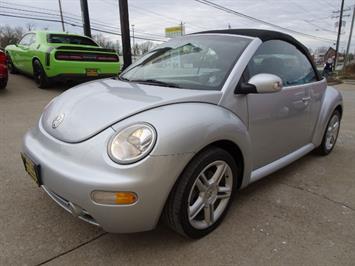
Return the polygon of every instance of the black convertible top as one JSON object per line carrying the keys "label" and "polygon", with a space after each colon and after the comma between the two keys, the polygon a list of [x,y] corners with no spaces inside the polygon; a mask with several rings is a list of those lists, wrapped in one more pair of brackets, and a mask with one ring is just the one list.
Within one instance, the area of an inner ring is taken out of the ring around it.
{"label": "black convertible top", "polygon": [[289,43],[295,46],[307,57],[311,64],[316,74],[318,80],[321,79],[313,60],[310,54],[308,49],[301,43],[293,37],[287,34],[281,32],[268,30],[254,29],[226,29],[224,30],[213,30],[194,33],[195,34],[206,34],[210,33],[225,34],[229,34],[240,35],[259,38],[263,42],[271,40],[281,40]]}

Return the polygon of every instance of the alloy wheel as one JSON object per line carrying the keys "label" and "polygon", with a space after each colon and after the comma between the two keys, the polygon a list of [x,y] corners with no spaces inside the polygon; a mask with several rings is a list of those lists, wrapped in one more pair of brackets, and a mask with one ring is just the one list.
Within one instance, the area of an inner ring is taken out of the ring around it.
{"label": "alloy wheel", "polygon": [[231,196],[233,187],[233,174],[230,166],[224,161],[215,161],[206,166],[199,174],[190,191],[188,201],[188,218],[191,225],[196,229],[202,230],[208,228],[216,222],[223,213],[227,206]]}
{"label": "alloy wheel", "polygon": [[340,122],[339,119],[340,118],[336,115],[334,115],[331,119],[327,129],[325,145],[327,150],[331,150],[333,147],[336,141],[338,135]]}

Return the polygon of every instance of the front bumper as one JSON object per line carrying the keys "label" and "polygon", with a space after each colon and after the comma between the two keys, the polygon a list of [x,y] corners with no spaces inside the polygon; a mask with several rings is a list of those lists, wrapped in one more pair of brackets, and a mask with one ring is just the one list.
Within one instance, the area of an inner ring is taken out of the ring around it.
{"label": "front bumper", "polygon": [[[166,200],[173,185],[185,166],[192,157],[191,153],[178,155],[160,156],[149,156],[141,161],[131,165],[119,165],[111,161],[107,154],[107,143],[115,131],[110,127],[92,138],[81,143],[73,144],[64,143],[48,135],[41,127],[39,122],[39,127],[33,129],[25,135],[24,140],[23,151],[41,166],[41,176],[44,189],[58,204],[76,216],[90,223],[101,226],[105,231],[117,233],[124,233],[144,231],[153,229],[158,222]],[[114,191],[132,191],[138,195],[138,201],[131,205],[103,205],[93,202],[90,195],[93,190]]]}

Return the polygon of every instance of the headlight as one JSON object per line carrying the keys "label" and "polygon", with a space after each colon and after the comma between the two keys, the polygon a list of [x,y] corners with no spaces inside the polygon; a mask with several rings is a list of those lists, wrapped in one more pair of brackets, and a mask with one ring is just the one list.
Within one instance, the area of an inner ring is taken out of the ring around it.
{"label": "headlight", "polygon": [[113,137],[109,143],[108,149],[108,153],[112,160],[120,164],[128,164],[136,162],[148,155],[152,149],[155,143],[156,139],[156,133],[155,129],[151,125],[144,123],[138,123],[130,126],[124,129],[119,132]]}

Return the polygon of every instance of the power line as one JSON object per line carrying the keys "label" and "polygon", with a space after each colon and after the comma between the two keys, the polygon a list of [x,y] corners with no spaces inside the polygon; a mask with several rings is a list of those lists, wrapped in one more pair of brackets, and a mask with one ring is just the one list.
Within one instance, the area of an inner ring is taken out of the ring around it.
{"label": "power line", "polygon": [[333,31],[322,27],[317,24],[314,23],[308,20],[305,20],[303,21],[309,24],[314,26],[323,31],[329,32],[335,34],[338,32],[334,31]]}
{"label": "power line", "polygon": [[[27,16],[19,15],[15,13],[5,12],[4,14],[3,10],[0,14],[0,16],[3,16],[17,18],[22,18],[35,20],[42,21],[52,22],[56,22],[57,23],[62,21],[58,19],[52,19],[40,17],[31,17]],[[98,32],[105,33],[113,35],[121,36],[121,34],[120,33],[94,27],[90,28],[94,31]],[[156,39],[152,38],[148,38],[139,36],[135,36],[136,39],[153,41],[160,42],[164,42],[164,40]],[[65,24],[77,27],[83,28],[83,26],[79,24],[72,23],[64,21]]]}
{"label": "power line", "polygon": [[[130,4],[129,6],[134,8],[136,11],[143,12],[143,13],[157,16],[161,18],[163,18],[167,21],[170,21],[176,23],[177,21],[180,25],[181,19],[175,18],[174,18],[170,16],[163,15],[152,10],[137,6],[131,3]],[[190,27],[194,28],[203,29],[208,29],[205,27],[199,26],[191,23],[189,22],[185,22],[186,25],[187,23]],[[117,5],[112,2],[109,2],[109,0],[101,0],[108,4],[116,7]]]}
{"label": "power line", "polygon": [[[46,18],[36,17],[36,18],[20,15],[15,14],[17,13],[12,13],[5,11],[5,14],[4,11],[1,11],[0,16],[12,17],[17,18],[23,18],[35,20],[41,21],[54,22],[62,22],[59,20]],[[76,26],[76,25],[66,22],[64,22],[64,23],[69,25]]]}
{"label": "power line", "polygon": [[[23,4],[11,3],[3,1],[1,1],[0,4],[4,4],[8,6],[15,6],[24,7],[32,9],[36,9],[34,10],[37,11],[38,7],[34,7],[29,5]],[[53,12],[57,13],[53,15],[57,15],[58,10],[51,9],[40,7],[41,10],[49,11]],[[76,17],[79,15],[69,12],[65,12],[68,14],[70,14],[70,17]],[[92,21],[96,21],[101,23],[105,23],[103,22],[93,18],[89,19]]]}
{"label": "power line", "polygon": [[[130,7],[132,7],[137,10],[143,12],[147,13],[152,14],[159,17],[164,18],[168,21],[171,21],[175,23],[178,22],[180,25],[181,19],[175,18],[174,18],[170,16],[163,15],[154,11],[141,7],[135,6],[134,4],[130,3]],[[187,24],[191,27],[201,29],[206,29],[206,27],[199,26],[188,22],[185,22],[185,24]]]}
{"label": "power line", "polygon": [[234,10],[229,8],[224,7],[220,5],[207,0],[193,0],[200,3],[231,14],[257,22],[275,28],[281,29],[281,30],[300,35],[310,38],[315,39],[332,42],[334,42],[334,40],[329,39],[308,34],[304,33],[274,24],[245,14]]}
{"label": "power line", "polygon": [[[36,7],[24,4],[13,4],[8,2],[0,1],[0,4],[4,4],[8,6],[0,6],[0,8],[4,8],[16,10],[21,11],[28,13],[45,14],[45,15],[61,17],[59,13],[58,15],[58,10],[50,9],[41,7],[41,10],[48,11],[46,12],[34,10],[26,10],[23,8],[36,9]],[[111,26],[104,22],[96,19],[91,18],[91,24],[102,27],[112,30],[120,30],[120,28]],[[139,7],[134,7],[137,9],[143,9],[139,11],[151,14],[171,20],[175,21],[181,22],[181,20],[162,15],[153,11]],[[83,20],[78,19],[76,14],[68,12],[63,12],[64,19],[74,21],[79,23]],[[134,29],[136,33],[142,35],[148,35],[153,37],[167,39],[164,35],[144,32],[139,30]],[[119,7],[116,2],[111,2],[108,0],[103,0],[105,3],[115,7]],[[203,29],[207,29],[199,26],[191,26],[193,27]],[[21,8],[15,8],[12,6],[23,7]],[[191,25],[190,23],[187,24]]]}
{"label": "power line", "polygon": [[[0,6],[0,9],[7,9],[14,10],[22,12],[22,14],[25,13],[24,15],[40,14],[40,15],[45,16],[51,18],[54,16],[60,17],[60,15],[58,14],[46,12],[40,11],[31,10],[27,9],[20,8],[16,8],[4,6]],[[62,16],[67,20],[71,20],[77,22],[81,22],[81,19],[75,18],[71,16],[66,15]],[[94,24],[105,27],[111,27],[101,23],[93,22],[93,24]],[[25,14],[28,13],[30,14]]]}
{"label": "power line", "polygon": [[[59,19],[61,15],[47,12],[30,10],[21,8],[16,8],[0,6],[0,9],[5,9],[14,10],[22,12],[23,13],[13,13],[6,11],[5,12],[16,15],[22,15],[29,16],[33,14],[40,14],[42,19],[50,19],[51,23],[52,22],[53,18],[53,16],[57,16]],[[71,25],[72,25],[76,23],[80,23],[81,21],[80,19],[65,15],[64,14],[64,18],[70,23],[65,23]],[[112,30],[119,30],[119,27],[114,27],[102,24],[103,23],[92,22],[93,26],[107,28],[105,29]],[[153,36],[160,38],[165,38],[165,36],[154,34],[137,31],[136,32],[138,33],[138,37],[145,38],[141,36],[143,35],[149,35],[155,37]],[[25,14],[28,13],[30,14]]]}
{"label": "power line", "polygon": [[[138,32],[135,28],[135,33],[139,33],[149,35],[158,37],[162,38],[166,38],[165,36],[158,34],[150,33],[139,31]],[[117,2],[115,1],[116,2],[111,2],[108,0],[101,0],[107,4],[115,7],[118,8]],[[148,11],[150,10],[144,9],[146,10],[150,13],[154,13],[153,11]],[[130,3],[130,7],[135,5]],[[142,9],[144,8],[138,7],[136,8]],[[156,13],[155,13],[155,14],[160,15]]]}

